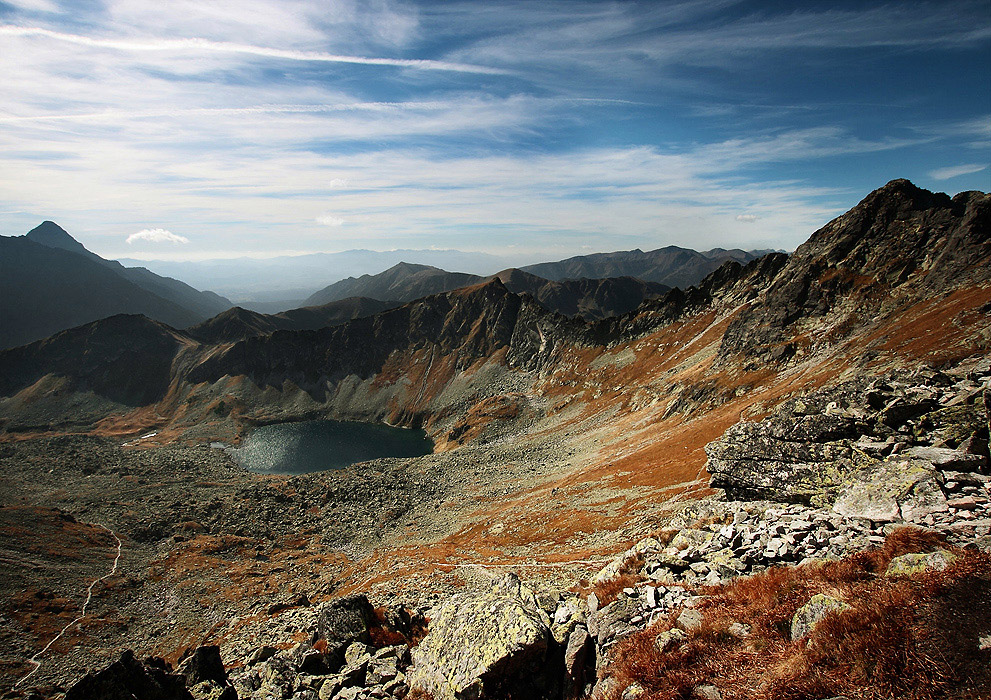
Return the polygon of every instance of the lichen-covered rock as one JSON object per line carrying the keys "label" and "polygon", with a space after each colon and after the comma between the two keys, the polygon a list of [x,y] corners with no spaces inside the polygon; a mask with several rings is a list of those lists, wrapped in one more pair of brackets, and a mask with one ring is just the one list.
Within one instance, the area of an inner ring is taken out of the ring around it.
{"label": "lichen-covered rock", "polygon": [[907,521],[920,522],[929,516],[939,513],[946,513],[949,509],[946,497],[942,490],[936,477],[932,476],[921,480],[915,484],[912,488],[899,502],[901,517]]}
{"label": "lichen-covered rock", "polygon": [[740,423],[731,427],[720,439],[705,446],[708,459],[706,467],[711,476],[711,486],[723,489],[733,498],[755,498],[789,502],[807,503],[821,501],[833,495],[845,472],[849,470],[853,452],[849,446],[841,443],[823,443],[808,441],[809,436],[823,437],[849,433],[835,429],[835,421],[828,421],[831,431],[825,425],[816,430],[805,417],[804,429],[793,433],[786,425],[795,418],[789,412],[796,410],[793,402],[781,410],[781,415],[756,423]]}
{"label": "lichen-covered rock", "polygon": [[942,571],[948,568],[958,557],[946,550],[938,550],[930,553],[913,553],[902,555],[891,560],[885,574],[887,576],[910,576],[929,571]]}
{"label": "lichen-covered rock", "polygon": [[808,603],[800,608],[793,617],[791,628],[791,640],[798,640],[809,636],[821,620],[831,613],[847,611],[851,606],[842,601],[823,594],[815,594]]}
{"label": "lichen-covered rock", "polygon": [[522,699],[544,697],[549,684],[559,682],[544,677],[550,633],[543,611],[536,610],[520,598],[499,592],[478,594],[463,594],[452,597],[432,616],[430,631],[414,652],[414,664],[410,674],[410,686],[432,694],[436,700],[477,700],[510,696]]}
{"label": "lichen-covered rock", "polygon": [[602,645],[631,631],[629,621],[640,613],[640,605],[637,599],[627,597],[623,595],[615,601],[589,614],[587,620],[589,634],[595,638],[598,644]]}
{"label": "lichen-covered rock", "polygon": [[565,650],[564,661],[563,696],[566,700],[583,696],[586,671],[590,657],[594,654],[594,647],[592,639],[585,627],[576,627],[569,636]]}
{"label": "lichen-covered rock", "polygon": [[861,471],[846,485],[834,504],[833,511],[845,517],[860,518],[877,522],[892,522],[902,518],[898,500],[903,500],[920,481],[934,478],[934,473],[930,464],[921,460],[907,460],[890,457],[873,468]]}

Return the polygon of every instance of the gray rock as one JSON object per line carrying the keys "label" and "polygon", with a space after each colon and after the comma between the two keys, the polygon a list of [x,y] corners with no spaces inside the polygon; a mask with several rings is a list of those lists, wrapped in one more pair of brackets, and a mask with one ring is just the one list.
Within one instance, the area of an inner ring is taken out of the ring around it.
{"label": "gray rock", "polygon": [[655,640],[655,645],[659,651],[666,652],[686,640],[688,636],[684,631],[678,628],[673,628],[660,633]]}
{"label": "gray rock", "polygon": [[414,652],[414,663],[410,676],[410,686],[432,694],[438,700],[452,700],[466,698],[497,698],[511,695],[521,698],[538,697],[538,692],[547,682],[543,675],[550,634],[543,611],[535,610],[518,597],[489,593],[480,595],[461,594],[453,597],[441,607],[433,617],[428,634]]}
{"label": "gray rock", "polygon": [[177,668],[177,672],[185,677],[187,686],[195,685],[204,681],[210,681],[215,683],[219,686],[225,686],[229,684],[228,677],[223,664],[218,646],[201,646],[195,649],[190,655],[180,662]]}
{"label": "gray rock", "polygon": [[255,649],[248,657],[245,662],[249,666],[268,660],[278,652],[278,649],[272,646],[265,645]]}
{"label": "gray rock", "polygon": [[902,555],[891,560],[885,574],[887,576],[910,576],[927,571],[942,571],[946,569],[958,558],[947,550],[939,550],[931,553],[913,553]]}
{"label": "gray rock", "polygon": [[585,628],[579,626],[569,636],[565,650],[564,661],[563,693],[565,698],[576,698],[581,696],[585,685],[585,671],[589,661],[589,654],[594,653],[594,647],[590,636]]}
{"label": "gray rock", "polygon": [[987,464],[987,459],[981,455],[967,453],[962,451],[938,447],[917,446],[906,450],[905,455],[927,461],[942,470],[950,470],[966,472],[977,472],[985,468]]}
{"label": "gray rock", "polygon": [[735,622],[728,626],[727,631],[736,638],[747,638],[751,633],[751,626],[739,622]]}
{"label": "gray rock", "polygon": [[699,685],[693,691],[693,697],[702,700],[722,700],[722,696],[721,693],[716,686],[710,685]]}
{"label": "gray rock", "polygon": [[877,522],[892,522],[900,519],[901,515],[898,500],[905,497],[919,481],[934,478],[934,472],[925,461],[917,460],[905,460],[895,457],[890,457],[884,461],[858,473],[852,481],[844,485],[842,492],[833,505],[834,512],[845,517],[865,519]]}
{"label": "gray rock", "polygon": [[917,482],[906,495],[898,500],[901,517],[908,521],[921,522],[928,516],[938,513],[946,513],[949,509],[946,498],[936,478],[928,477]]}
{"label": "gray rock", "polygon": [[687,631],[691,631],[700,627],[703,620],[703,614],[697,610],[689,608],[684,610],[678,617],[678,623],[681,628]]}

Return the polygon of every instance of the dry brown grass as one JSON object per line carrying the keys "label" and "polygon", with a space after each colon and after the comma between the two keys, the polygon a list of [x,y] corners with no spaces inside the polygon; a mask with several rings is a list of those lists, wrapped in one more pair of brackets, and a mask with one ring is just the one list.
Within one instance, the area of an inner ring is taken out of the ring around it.
{"label": "dry brown grass", "polygon": [[646,559],[642,555],[630,558],[619,571],[617,576],[594,585],[586,579],[581,579],[574,590],[584,599],[591,593],[595,594],[600,606],[606,605],[616,600],[625,588],[631,588],[645,579],[639,573]]}
{"label": "dry brown grass", "polygon": [[369,631],[372,647],[381,648],[391,646],[405,645],[411,648],[417,647],[427,633],[429,621],[428,619],[416,616],[412,619],[409,632],[405,633],[392,627],[388,622],[386,614],[387,608],[383,606],[375,609],[375,620]]}
{"label": "dry brown grass", "polygon": [[[621,642],[613,672],[620,682],[620,691],[634,681],[647,689],[643,700],[676,700],[689,697],[699,684],[715,684],[727,700],[814,700],[841,695],[868,700],[888,699],[929,700],[991,697],[991,670],[987,652],[978,651],[977,639],[991,630],[991,557],[978,551],[954,550],[959,559],[946,571],[925,573],[911,578],[885,578],[883,574],[892,558],[908,552],[930,551],[942,543],[938,535],[913,528],[904,528],[888,537],[883,547],[859,553],[837,562],[771,569],[761,574],[737,580],[715,591],[703,604],[704,623],[681,645],[662,653],[655,644],[656,636],[675,625],[675,614]],[[818,592],[845,600],[852,609],[826,617],[807,640],[790,641],[790,625],[794,612]],[[740,639],[727,632],[733,621],[751,625],[751,636]]]}

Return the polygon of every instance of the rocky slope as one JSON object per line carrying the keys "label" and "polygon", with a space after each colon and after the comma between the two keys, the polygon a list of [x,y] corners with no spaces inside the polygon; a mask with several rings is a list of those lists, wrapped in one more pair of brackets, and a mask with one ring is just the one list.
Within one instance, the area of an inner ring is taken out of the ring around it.
{"label": "rocky slope", "polygon": [[[727,500],[725,495],[675,507],[662,531],[643,539],[605,565],[583,592],[523,583],[516,574],[494,575],[487,583],[413,610],[395,603],[375,608],[363,594],[344,597],[312,609],[303,599],[252,631],[217,647],[202,647],[183,661],[173,676],[150,662],[142,666],[128,656],[79,682],[65,697],[92,697],[82,691],[111,681],[131,688],[151,675],[180,689],[161,697],[212,697],[221,691],[240,698],[288,697],[306,699],[402,698],[411,693],[437,698],[623,698],[644,695],[644,687],[628,679],[630,643],[649,634],[659,663],[668,655],[674,660],[700,636],[728,582],[775,567],[804,565],[806,582],[816,580],[813,565],[864,552],[885,565],[873,576],[895,582],[949,569],[968,556],[984,573],[961,573],[971,594],[953,644],[958,657],[943,658],[944,692],[931,696],[938,686],[914,688],[926,697],[980,697],[991,689],[986,656],[991,652],[991,597],[991,482],[986,445],[970,434],[961,448],[931,447],[934,442],[946,444],[946,434],[968,435],[978,414],[978,436],[986,435],[989,416],[983,401],[991,402],[991,366],[986,361],[968,371],[891,376],[888,383],[939,391],[938,401],[968,410],[945,415],[940,425],[927,418],[895,420],[904,453],[925,464],[943,498],[936,521],[917,509],[890,513],[852,512],[847,501],[863,487],[855,482],[839,488],[821,507]],[[805,595],[789,614],[788,641],[802,643],[829,614],[853,614],[861,600],[837,598],[839,583],[833,583],[830,594]],[[758,678],[748,687],[737,687],[718,675],[698,677],[687,686],[693,697],[755,698]],[[849,399],[857,390],[871,397],[874,389],[848,386],[809,395],[806,406]],[[757,623],[721,620],[723,637],[739,644],[758,634]],[[816,450],[817,433],[799,429],[790,435],[795,452]],[[282,630],[303,632],[303,641],[281,649],[271,644]],[[898,525],[913,522],[931,527],[929,539],[897,532]],[[780,482],[765,488],[765,496],[791,500],[786,473]],[[838,692],[859,689],[848,677],[816,682]],[[215,669],[208,684],[190,670],[210,658]],[[762,441],[737,440],[738,452]],[[800,670],[791,680],[793,688],[807,681]],[[865,482],[882,491],[890,485],[878,479]],[[225,654],[229,671],[225,672],[217,659]],[[941,601],[938,588],[928,602]]]}

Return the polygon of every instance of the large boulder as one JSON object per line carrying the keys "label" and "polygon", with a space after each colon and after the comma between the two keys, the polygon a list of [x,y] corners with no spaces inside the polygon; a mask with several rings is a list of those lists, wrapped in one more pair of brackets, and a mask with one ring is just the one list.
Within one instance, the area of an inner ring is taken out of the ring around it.
{"label": "large boulder", "polygon": [[365,594],[356,594],[334,600],[322,606],[318,612],[317,627],[318,638],[326,641],[326,649],[322,659],[314,659],[309,662],[312,666],[322,666],[322,673],[335,671],[343,665],[345,651],[353,642],[370,643],[370,629],[375,623],[375,611]]}
{"label": "large boulder", "polygon": [[896,457],[890,457],[884,461],[857,473],[843,488],[833,507],[834,512],[845,517],[859,518],[876,522],[892,522],[902,519],[900,507],[901,502],[908,502],[917,508],[919,499],[910,499],[917,484],[935,479],[935,473],[930,463],[919,459],[900,459]]}
{"label": "large boulder", "polygon": [[183,676],[190,692],[196,700],[237,700],[237,694],[230,682],[220,655],[220,647],[213,645],[198,647],[186,656],[178,665],[177,672]]}
{"label": "large boulder", "polygon": [[511,697],[515,700],[546,698],[559,679],[547,677],[547,659],[551,636],[546,613],[534,607],[531,600],[512,594],[513,587],[499,583],[491,591],[479,594],[462,594],[452,597],[431,616],[430,631],[414,652],[414,662],[410,677],[410,687],[429,693],[437,700],[478,700]]}

